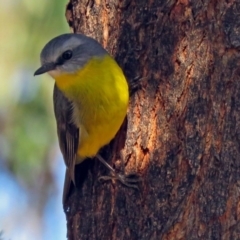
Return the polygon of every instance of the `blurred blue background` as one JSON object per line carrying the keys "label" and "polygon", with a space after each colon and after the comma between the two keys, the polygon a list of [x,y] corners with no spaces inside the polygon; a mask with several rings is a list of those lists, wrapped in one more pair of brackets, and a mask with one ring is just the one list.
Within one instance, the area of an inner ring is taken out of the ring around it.
{"label": "blurred blue background", "polygon": [[44,45],[52,38],[62,33],[69,31],[65,18],[65,6],[68,2],[64,0],[39,1],[27,0],[1,0],[0,5],[0,48],[1,52],[0,59],[0,117],[0,225],[1,239],[12,240],[59,240],[66,239],[66,223],[61,201],[65,167],[59,149],[56,136],[56,129],[53,111],[52,92],[54,82],[48,75],[33,77],[33,73],[40,66],[39,55]]}

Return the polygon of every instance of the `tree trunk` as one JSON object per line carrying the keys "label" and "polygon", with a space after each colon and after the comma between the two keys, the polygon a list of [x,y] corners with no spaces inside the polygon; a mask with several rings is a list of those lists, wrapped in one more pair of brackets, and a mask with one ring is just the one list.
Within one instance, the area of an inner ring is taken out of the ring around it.
{"label": "tree trunk", "polygon": [[[240,33],[240,2],[232,0],[227,1],[219,0],[197,1],[181,0],[176,1],[138,0],[71,0],[67,7],[67,19],[74,32],[83,33],[97,39],[116,59],[125,72],[129,82],[135,82],[137,88],[131,97],[127,119],[115,139],[101,151],[101,155],[116,169],[127,174],[139,174],[142,179],[138,190],[126,187],[116,181],[99,182],[98,177],[110,174],[98,161],[90,160],[78,166],[79,176],[83,178],[81,187],[74,190],[68,202],[67,212],[68,240],[87,239],[115,240],[184,239],[240,239],[240,67]],[[123,161],[125,169],[121,168]]]}

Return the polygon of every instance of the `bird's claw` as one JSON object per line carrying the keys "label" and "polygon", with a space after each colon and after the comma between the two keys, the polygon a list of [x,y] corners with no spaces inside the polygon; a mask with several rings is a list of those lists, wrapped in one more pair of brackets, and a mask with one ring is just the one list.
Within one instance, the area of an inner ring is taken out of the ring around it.
{"label": "bird's claw", "polygon": [[139,190],[138,186],[136,185],[142,180],[139,177],[134,175],[135,176],[126,176],[122,174],[118,174],[112,173],[112,175],[110,176],[102,176],[97,179],[100,180],[106,181],[111,180],[118,180],[124,185],[128,187],[134,188],[138,190]]}

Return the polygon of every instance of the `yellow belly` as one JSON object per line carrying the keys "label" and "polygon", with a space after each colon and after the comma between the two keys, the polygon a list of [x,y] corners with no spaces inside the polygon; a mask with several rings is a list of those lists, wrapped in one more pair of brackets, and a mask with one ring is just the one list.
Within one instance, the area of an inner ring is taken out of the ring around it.
{"label": "yellow belly", "polygon": [[103,123],[96,123],[93,127],[89,124],[81,125],[80,129],[81,129],[79,146],[78,151],[79,160],[83,159],[86,157],[91,157],[96,155],[100,148],[107,144],[108,143],[112,140],[119,129],[123,121],[126,114],[126,112],[122,111],[113,116],[114,115],[108,115],[113,117],[110,119],[105,119],[107,123],[101,122]]}
{"label": "yellow belly", "polygon": [[120,127],[126,115],[129,97],[128,85],[122,71],[115,61],[109,56],[107,55],[101,59],[96,58],[91,60],[85,67],[76,73],[72,74],[66,74],[55,77],[56,83],[59,88],[74,104],[73,121],[80,129],[80,139],[77,153],[80,161],[87,157],[91,157],[97,154],[100,148],[107,144],[113,139]]}

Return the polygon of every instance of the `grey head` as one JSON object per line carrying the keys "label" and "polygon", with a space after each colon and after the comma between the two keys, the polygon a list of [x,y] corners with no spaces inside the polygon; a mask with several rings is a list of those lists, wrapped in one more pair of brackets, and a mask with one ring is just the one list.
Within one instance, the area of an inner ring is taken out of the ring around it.
{"label": "grey head", "polygon": [[100,58],[107,54],[106,50],[97,41],[90,37],[88,37],[82,34],[74,34],[70,33],[68,34],[64,34],[50,40],[45,46],[42,51],[40,56],[41,60],[41,67],[33,75],[39,75],[48,72],[52,76],[56,75],[60,75],[62,73],[73,73],[82,68],[91,58],[96,57]]}

